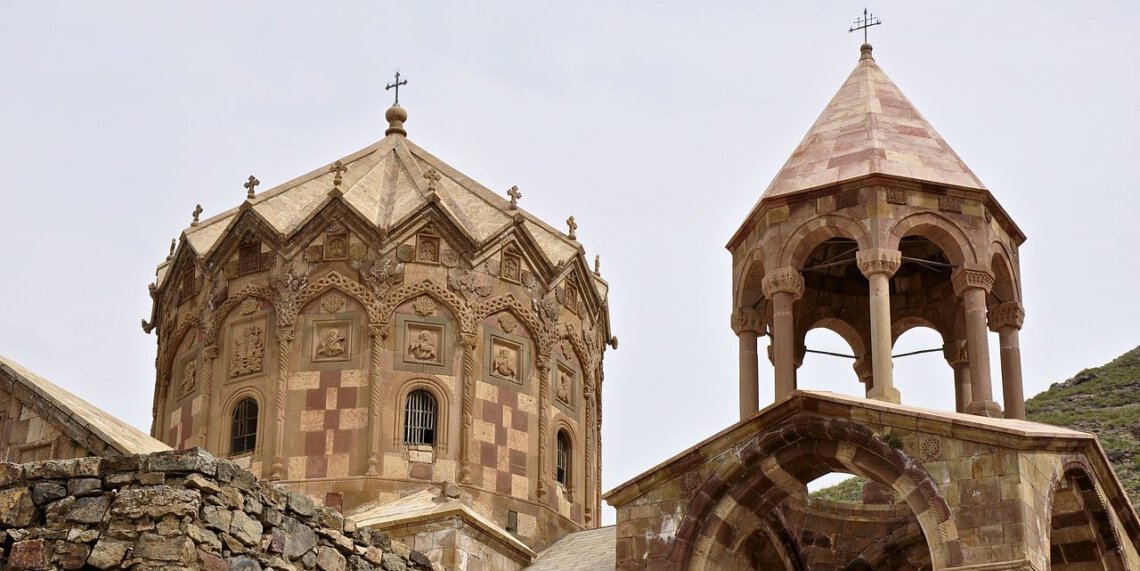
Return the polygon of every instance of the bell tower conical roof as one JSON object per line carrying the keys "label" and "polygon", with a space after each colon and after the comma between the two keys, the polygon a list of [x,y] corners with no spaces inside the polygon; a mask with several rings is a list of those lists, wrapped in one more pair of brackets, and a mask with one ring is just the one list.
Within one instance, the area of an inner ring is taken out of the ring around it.
{"label": "bell tower conical roof", "polygon": [[863,44],[858,64],[823,111],[763,194],[761,200],[787,195],[877,174],[970,189],[986,190],[985,186],[875,62],[870,44]]}

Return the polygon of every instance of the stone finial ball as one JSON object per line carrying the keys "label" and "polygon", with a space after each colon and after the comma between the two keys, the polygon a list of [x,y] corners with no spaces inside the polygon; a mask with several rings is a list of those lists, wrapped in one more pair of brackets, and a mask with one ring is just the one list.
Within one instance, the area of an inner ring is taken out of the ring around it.
{"label": "stone finial ball", "polygon": [[397,105],[393,105],[386,111],[385,118],[389,123],[398,121],[399,122],[403,122],[407,120],[407,113],[405,109]]}

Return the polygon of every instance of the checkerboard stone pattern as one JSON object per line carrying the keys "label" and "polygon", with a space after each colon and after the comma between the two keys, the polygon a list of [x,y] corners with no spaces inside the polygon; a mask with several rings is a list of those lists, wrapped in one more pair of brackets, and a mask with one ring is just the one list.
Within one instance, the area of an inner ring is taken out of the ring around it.
{"label": "checkerboard stone pattern", "polygon": [[174,449],[185,449],[197,445],[193,441],[195,436],[194,429],[197,421],[202,421],[196,418],[200,410],[202,397],[197,397],[186,400],[171,410],[168,415],[169,421],[166,442],[170,443]]}
{"label": "checkerboard stone pattern", "polygon": [[533,397],[506,387],[479,381],[476,388],[474,437],[478,462],[481,469],[483,487],[502,494],[522,499],[528,498],[532,482],[527,469],[537,470],[529,465],[528,460],[532,444],[531,437],[532,424],[537,431],[537,404]]}
{"label": "checkerboard stone pattern", "polygon": [[367,385],[363,371],[354,369],[325,371],[303,371],[291,375],[288,394],[289,405],[285,425],[298,427],[295,436],[287,439],[285,446],[288,459],[287,479],[342,478],[364,472],[362,462],[366,455],[359,453],[367,443]]}

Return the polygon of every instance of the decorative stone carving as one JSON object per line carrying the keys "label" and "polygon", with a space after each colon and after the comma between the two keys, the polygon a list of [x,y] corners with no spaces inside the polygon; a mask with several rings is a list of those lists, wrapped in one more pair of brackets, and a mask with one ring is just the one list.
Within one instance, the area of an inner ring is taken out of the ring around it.
{"label": "decorative stone carving", "polygon": [[560,346],[563,356],[568,359],[574,357],[575,353],[573,349],[573,344],[568,338],[563,338],[560,342]]}
{"label": "decorative stone carving", "polygon": [[415,261],[425,263],[439,263],[440,259],[440,238],[436,235],[425,233],[421,233],[417,235]]}
{"label": "decorative stone carving", "polygon": [[987,271],[974,269],[960,268],[953,275],[951,279],[955,295],[962,296],[966,289],[973,288],[980,288],[987,292],[991,290],[995,281],[994,275]]}
{"label": "decorative stone carving", "polygon": [[332,358],[341,357],[346,354],[345,346],[346,340],[345,336],[341,333],[340,329],[334,327],[326,330],[324,334],[318,341],[315,353],[318,358]]}
{"label": "decorative stone carving", "polygon": [[337,313],[344,309],[346,302],[345,296],[339,293],[331,292],[322,297],[320,304],[322,309],[326,313]]}
{"label": "decorative stone carving", "polygon": [[505,280],[517,283],[521,282],[522,265],[521,258],[518,254],[510,252],[503,252],[502,257],[500,276]]}
{"label": "decorative stone carving", "polygon": [[498,317],[498,322],[500,329],[507,333],[513,333],[518,326],[518,322],[516,318],[509,313],[501,313]]}
{"label": "decorative stone carving", "polygon": [[345,232],[330,232],[325,235],[323,257],[326,260],[344,260],[348,259],[349,245],[349,235]]}
{"label": "decorative stone carving", "polygon": [[240,315],[249,315],[259,310],[261,306],[261,302],[257,298],[247,297],[240,303],[238,310]]}
{"label": "decorative stone carving", "polygon": [[414,245],[408,244],[402,244],[397,249],[397,259],[401,262],[410,262],[414,261],[416,253],[416,249]]}
{"label": "decorative stone carving", "polygon": [[861,250],[856,253],[856,258],[858,267],[863,274],[868,277],[877,273],[885,273],[888,277],[893,275],[897,271],[901,264],[901,252],[897,250],[890,250],[879,248],[873,248],[874,249]]}
{"label": "decorative stone carving", "polygon": [[458,267],[459,261],[459,256],[455,251],[447,248],[444,248],[441,253],[440,258],[440,263],[444,266],[450,268]]}
{"label": "decorative stone carving", "polygon": [[919,456],[922,461],[930,461],[941,460],[942,456],[941,445],[941,440],[938,436],[919,435]]}
{"label": "decorative stone carving", "polygon": [[1006,302],[990,307],[987,313],[989,323],[989,327],[992,331],[996,332],[1005,327],[1013,327],[1019,330],[1021,329],[1024,321],[1025,312],[1021,304],[1012,300],[1011,302]]}
{"label": "decorative stone carving", "polygon": [[492,364],[492,371],[496,374],[513,380],[517,380],[517,368],[511,355],[508,349],[502,347],[497,353]]}
{"label": "decorative stone carving", "polygon": [[967,364],[969,360],[967,341],[963,340],[956,340],[944,344],[943,347],[944,358],[951,367],[956,367],[960,365]]}
{"label": "decorative stone carving", "polygon": [[244,275],[256,272],[261,270],[261,244],[259,240],[239,245],[237,271],[238,275]]}
{"label": "decorative stone carving", "polygon": [[907,205],[907,194],[904,189],[896,187],[888,187],[885,193],[887,203],[894,204]]}
{"label": "decorative stone carving", "polygon": [[537,280],[532,273],[526,270],[522,270],[521,282],[523,286],[529,289],[534,289],[537,285]]}
{"label": "decorative stone carving", "polygon": [[277,324],[283,331],[278,333],[289,334],[284,329],[291,329],[298,312],[298,293],[306,287],[311,269],[311,265],[301,260],[295,260],[291,262],[283,261],[276,266],[269,277],[269,282],[275,293],[275,305]]}
{"label": "decorative stone carving", "polygon": [[804,291],[804,280],[798,269],[791,267],[783,267],[772,271],[765,276],[762,282],[762,289],[765,297],[769,298],[773,297],[776,293],[782,292],[791,293],[795,299],[799,299],[802,295]]}
{"label": "decorative stone carving", "polygon": [[556,388],[556,398],[563,403],[567,404],[571,404],[571,390],[573,383],[573,373],[562,367],[558,367],[558,380]]}
{"label": "decorative stone carving", "polygon": [[414,329],[412,338],[407,349],[405,359],[411,361],[435,363],[439,362],[438,339],[437,333],[431,330],[425,328],[423,329]]}
{"label": "decorative stone carving", "polygon": [[263,368],[263,364],[265,348],[264,332],[259,325],[249,325],[243,327],[233,341],[232,359],[230,366],[230,377],[235,378],[261,372]]}
{"label": "decorative stone carving", "polygon": [[738,308],[733,313],[731,317],[731,326],[733,331],[738,335],[746,331],[761,335],[765,332],[765,326],[763,318],[757,309],[753,308]]}
{"label": "decorative stone carving", "polygon": [[184,363],[181,375],[180,384],[181,394],[186,395],[192,392],[196,386],[197,378],[197,363],[195,359],[189,359]]}
{"label": "decorative stone carving", "polygon": [[424,316],[434,315],[438,307],[434,299],[428,295],[420,295],[413,303],[413,309],[418,314]]}
{"label": "decorative stone carving", "polygon": [[370,251],[359,263],[360,280],[378,295],[383,294],[393,287],[402,283],[404,275],[404,265],[395,259],[383,258],[374,251]]}
{"label": "decorative stone carving", "polygon": [[469,301],[489,296],[492,290],[492,278],[483,272],[454,268],[448,271],[448,286],[453,290],[458,292],[462,295]]}
{"label": "decorative stone carving", "polygon": [[963,208],[963,203],[962,198],[954,196],[944,195],[939,197],[939,209],[943,211],[961,213]]}

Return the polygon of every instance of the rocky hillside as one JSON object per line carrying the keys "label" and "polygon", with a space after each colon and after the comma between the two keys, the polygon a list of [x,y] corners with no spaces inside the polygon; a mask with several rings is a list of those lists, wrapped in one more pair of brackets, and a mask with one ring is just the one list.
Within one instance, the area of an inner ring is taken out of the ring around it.
{"label": "rocky hillside", "polygon": [[[1026,401],[1027,415],[1030,420],[1095,433],[1106,450],[1117,474],[1130,495],[1134,506],[1140,506],[1140,346],[1104,365],[1082,371],[1070,379],[1053,384],[1050,388]],[[811,496],[834,501],[861,502],[862,479],[852,478],[834,486],[816,491]]]}

